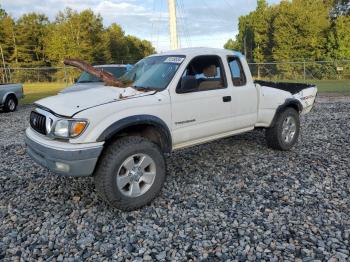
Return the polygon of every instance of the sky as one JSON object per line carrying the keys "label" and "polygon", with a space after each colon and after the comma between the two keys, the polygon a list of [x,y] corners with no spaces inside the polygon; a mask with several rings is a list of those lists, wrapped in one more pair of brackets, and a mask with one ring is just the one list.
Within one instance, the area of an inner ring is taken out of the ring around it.
{"label": "sky", "polygon": [[[30,12],[39,12],[45,14],[53,22],[57,13],[67,7],[80,11],[89,8],[103,17],[104,25],[107,26],[113,23],[117,23],[121,25],[126,34],[134,35],[140,38],[150,40],[158,52],[170,49],[169,35],[168,12],[168,0],[0,0],[1,6],[11,15],[16,18],[20,17],[22,14]],[[191,47],[202,46],[222,48],[229,38],[233,38],[237,34],[239,17],[248,13],[256,8],[256,0],[177,0],[177,24],[180,47]],[[279,2],[279,0],[267,0],[271,4]]]}

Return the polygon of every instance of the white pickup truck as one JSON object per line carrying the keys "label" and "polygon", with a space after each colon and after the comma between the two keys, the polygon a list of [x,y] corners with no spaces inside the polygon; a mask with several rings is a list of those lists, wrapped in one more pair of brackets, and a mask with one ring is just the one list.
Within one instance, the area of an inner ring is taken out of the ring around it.
{"label": "white pickup truck", "polygon": [[133,83],[128,88],[118,88],[96,83],[96,87],[77,92],[64,93],[37,101],[30,117],[30,126],[26,131],[26,141],[28,154],[37,162],[58,174],[74,176],[94,176],[97,192],[111,205],[124,211],[139,208],[153,200],[160,191],[165,180],[166,172],[164,154],[175,150],[250,131],[256,128],[265,128],[267,144],[272,148],[280,150],[289,150],[297,141],[300,127],[299,116],[311,110],[318,90],[313,85],[264,82],[254,82],[245,58],[239,53],[228,50],[205,48],[192,48],[176,50],[150,56],[141,60],[120,79]]}

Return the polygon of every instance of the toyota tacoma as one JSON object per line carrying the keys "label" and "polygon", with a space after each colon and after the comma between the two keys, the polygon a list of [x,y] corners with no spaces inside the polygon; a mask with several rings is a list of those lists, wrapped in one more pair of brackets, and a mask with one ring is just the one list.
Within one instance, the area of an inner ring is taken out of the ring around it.
{"label": "toyota tacoma", "polygon": [[122,88],[109,85],[73,92],[63,93],[37,101],[30,117],[30,126],[26,131],[27,152],[36,162],[58,174],[72,176],[93,176],[97,192],[106,201],[114,207],[124,210],[131,210],[139,208],[151,202],[161,190],[166,176],[165,153],[250,131],[256,128],[265,128],[267,145],[275,150],[290,150],[297,141],[300,130],[300,115],[307,113],[312,109],[317,92],[316,85],[254,81],[244,56],[240,53],[229,50],[206,48],[188,48],[152,55],[141,60],[118,80],[131,84]]}

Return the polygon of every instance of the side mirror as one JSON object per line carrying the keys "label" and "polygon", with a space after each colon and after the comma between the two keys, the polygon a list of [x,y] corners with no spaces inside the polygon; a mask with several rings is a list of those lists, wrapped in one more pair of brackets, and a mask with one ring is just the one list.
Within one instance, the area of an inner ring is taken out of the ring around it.
{"label": "side mirror", "polygon": [[186,76],[182,77],[179,90],[178,89],[178,93],[185,93],[190,92],[197,91],[198,87],[197,78],[196,80],[195,76]]}

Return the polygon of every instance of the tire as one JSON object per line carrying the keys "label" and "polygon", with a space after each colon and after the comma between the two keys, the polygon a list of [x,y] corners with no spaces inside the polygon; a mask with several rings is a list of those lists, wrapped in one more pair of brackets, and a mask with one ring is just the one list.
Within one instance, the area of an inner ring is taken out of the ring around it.
{"label": "tire", "polygon": [[291,149],[297,141],[300,131],[300,124],[299,113],[295,109],[291,108],[286,108],[285,110],[278,114],[275,124],[271,127],[266,129],[266,132],[265,132],[267,144],[270,148],[286,151]]}
{"label": "tire", "polygon": [[160,193],[166,178],[166,170],[164,157],[159,147],[150,141],[141,137],[131,136],[121,138],[113,142],[105,150],[100,160],[94,175],[95,186],[99,195],[112,206],[123,211],[129,211],[138,209],[148,204]]}
{"label": "tire", "polygon": [[12,112],[16,111],[18,102],[17,101],[16,97],[12,96],[14,95],[10,95],[6,98],[3,108],[5,112]]}

